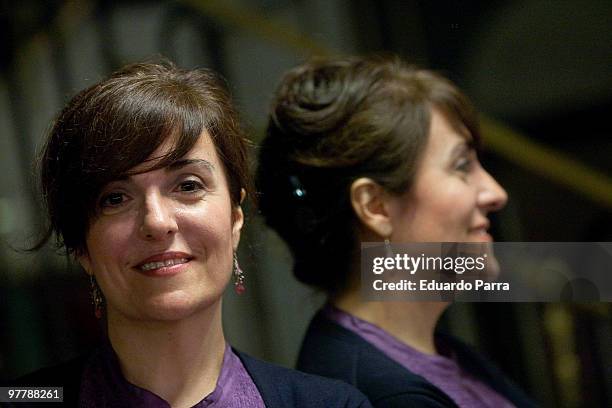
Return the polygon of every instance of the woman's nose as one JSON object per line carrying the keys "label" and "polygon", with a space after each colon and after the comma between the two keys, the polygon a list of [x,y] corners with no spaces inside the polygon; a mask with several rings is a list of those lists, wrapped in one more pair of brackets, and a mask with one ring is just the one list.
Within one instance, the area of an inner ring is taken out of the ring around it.
{"label": "woman's nose", "polygon": [[140,233],[143,238],[149,240],[163,240],[177,232],[178,229],[175,217],[175,213],[170,203],[165,200],[163,196],[156,192],[146,196],[142,205],[142,216],[140,228]]}
{"label": "woman's nose", "polygon": [[503,188],[486,170],[482,169],[482,183],[478,198],[478,206],[487,211],[497,211],[502,209],[506,205],[508,198],[507,192]]}

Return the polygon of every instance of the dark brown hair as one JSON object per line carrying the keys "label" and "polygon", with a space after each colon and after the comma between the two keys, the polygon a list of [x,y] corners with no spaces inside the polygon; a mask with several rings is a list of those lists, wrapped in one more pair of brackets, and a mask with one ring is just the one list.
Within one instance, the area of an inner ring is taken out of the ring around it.
{"label": "dark brown hair", "polygon": [[[49,229],[34,249],[41,248],[55,232],[57,248],[65,247],[69,255],[86,250],[85,241],[90,222],[96,214],[96,201],[101,190],[109,182],[130,174],[131,169],[142,163],[150,162],[151,166],[142,171],[162,168],[182,157],[189,152],[205,129],[209,132],[227,176],[232,204],[239,205],[242,187],[249,193],[252,191],[247,158],[247,141],[239,125],[238,117],[224,82],[213,72],[207,69],[181,70],[166,60],[156,63],[140,63],[126,66],[100,82],[78,93],[60,113],[50,132],[39,160],[42,192],[49,219]],[[169,138],[174,141],[174,148],[162,157],[150,158],[151,154]]]}
{"label": "dark brown hair", "polygon": [[401,194],[411,187],[422,150],[428,138],[432,108],[440,110],[458,132],[472,138],[476,145],[480,139],[475,112],[466,97],[449,81],[436,73],[404,64],[399,59],[378,57],[354,58],[339,59],[314,59],[289,71],[283,78],[273,101],[266,135],[260,151],[257,184],[261,193],[260,208],[268,224],[288,243],[295,260],[294,272],[299,280],[319,287],[331,293],[341,289],[347,284],[351,258],[357,247],[356,220],[349,198],[351,183],[359,177],[369,177],[393,194]]}

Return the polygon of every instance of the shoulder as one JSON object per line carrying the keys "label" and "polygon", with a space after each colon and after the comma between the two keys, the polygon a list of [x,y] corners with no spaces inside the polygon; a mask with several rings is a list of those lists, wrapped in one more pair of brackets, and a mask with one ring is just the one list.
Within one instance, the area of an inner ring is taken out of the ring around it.
{"label": "shoulder", "polygon": [[359,336],[325,317],[320,313],[313,318],[302,345],[297,367],[307,372],[328,377],[340,379],[354,385],[368,397],[374,406],[379,407],[410,406],[421,407],[452,407],[457,406],[443,392],[422,377],[413,373],[397,363]]}
{"label": "shoulder", "polygon": [[297,369],[328,377],[340,379],[355,385],[356,381],[356,368],[362,356],[363,341],[357,336],[319,313],[312,319],[302,343],[297,363]]}
{"label": "shoulder", "polygon": [[353,387],[341,381],[321,377],[285,368],[257,359],[235,350],[261,394],[264,401],[268,407],[283,407],[287,406],[298,407],[358,407],[365,408],[371,406],[365,396]]}
{"label": "shoulder", "polygon": [[450,349],[455,353],[458,362],[462,369],[469,373],[483,382],[517,406],[524,407],[533,407],[537,406],[533,400],[517,385],[506,376],[500,368],[484,355],[479,352],[471,346],[457,338],[447,334],[436,332],[436,339],[441,340]]}

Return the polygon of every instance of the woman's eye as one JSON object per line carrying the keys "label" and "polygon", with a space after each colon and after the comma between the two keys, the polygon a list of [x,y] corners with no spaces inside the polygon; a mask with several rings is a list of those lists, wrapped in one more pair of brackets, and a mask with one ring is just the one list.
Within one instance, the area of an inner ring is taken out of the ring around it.
{"label": "woman's eye", "polygon": [[459,159],[454,168],[458,171],[466,173],[470,171],[472,167],[473,163],[473,160],[469,158],[465,157]]}
{"label": "woman's eye", "polygon": [[116,207],[124,203],[125,199],[126,199],[125,194],[121,193],[110,193],[105,195],[101,198],[100,203],[101,207],[105,208],[106,207]]}
{"label": "woman's eye", "polygon": [[193,192],[202,190],[204,187],[200,182],[193,180],[188,180],[181,182],[178,187],[179,191],[184,192]]}

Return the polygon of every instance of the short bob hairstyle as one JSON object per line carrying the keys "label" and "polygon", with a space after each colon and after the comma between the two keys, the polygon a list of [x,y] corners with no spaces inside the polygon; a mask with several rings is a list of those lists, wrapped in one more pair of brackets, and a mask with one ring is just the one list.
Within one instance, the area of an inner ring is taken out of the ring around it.
{"label": "short bob hairstyle", "polygon": [[[247,155],[247,140],[239,125],[239,120],[224,82],[213,72],[207,69],[181,70],[166,60],[156,63],[141,63],[125,66],[100,82],[78,93],[59,114],[49,134],[39,160],[41,188],[49,220],[49,228],[34,249],[42,247],[55,232],[57,248],[65,247],[68,254],[77,255],[86,251],[86,237],[90,223],[96,217],[98,196],[106,183],[133,174],[130,169],[148,161],[151,165],[140,172],[162,168],[181,158],[190,151],[204,130],[209,132],[227,177],[232,204],[239,206],[243,187],[248,195],[252,192]],[[170,137],[175,147],[161,158],[149,156]]]}
{"label": "short bob hairstyle", "polygon": [[288,243],[294,258],[294,273],[299,280],[323,289],[331,294],[343,289],[348,284],[351,261],[358,247],[357,220],[350,202],[350,188],[355,179],[368,176],[392,194],[401,194],[410,189],[417,169],[421,153],[428,139],[432,109],[440,111],[455,129],[477,147],[480,139],[475,111],[465,96],[449,81],[436,73],[407,65],[393,57],[354,57],[341,59],[314,59],[289,71],[281,81],[272,104],[266,136],[261,147],[256,182],[260,193],[260,208],[268,224]]}

